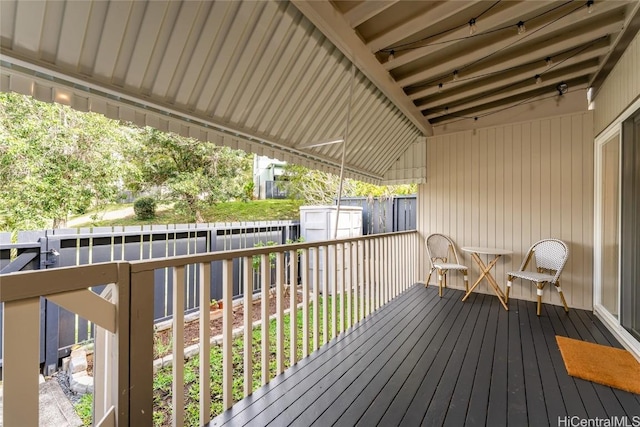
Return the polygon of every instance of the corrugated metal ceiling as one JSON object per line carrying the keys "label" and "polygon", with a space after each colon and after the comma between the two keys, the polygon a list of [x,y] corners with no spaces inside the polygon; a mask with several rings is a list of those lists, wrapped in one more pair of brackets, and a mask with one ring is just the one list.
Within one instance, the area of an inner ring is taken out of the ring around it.
{"label": "corrugated metal ceiling", "polygon": [[[351,76],[351,63],[292,3],[273,1],[21,1],[1,0],[0,5],[0,28],[2,55],[2,89],[30,94],[40,99],[71,104],[76,108],[101,112],[111,117],[157,127],[334,172],[339,171],[341,143],[314,148],[299,148],[300,144],[337,138],[345,134]],[[397,160],[424,132],[402,112],[359,70],[356,74],[346,155],[346,175],[372,182],[378,182]]]}

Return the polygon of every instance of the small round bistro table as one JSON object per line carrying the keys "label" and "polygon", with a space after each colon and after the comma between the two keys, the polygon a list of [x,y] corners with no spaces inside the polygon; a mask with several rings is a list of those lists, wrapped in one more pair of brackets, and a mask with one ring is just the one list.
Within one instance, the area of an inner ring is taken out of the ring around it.
{"label": "small round bistro table", "polygon": [[[484,277],[493,289],[505,310],[509,310],[505,302],[505,295],[490,272],[502,255],[512,254],[514,252],[506,249],[479,247],[461,247],[463,251],[471,253],[473,259],[480,268],[481,273],[478,279],[468,291],[463,298],[462,301],[466,300],[474,289],[479,285]],[[480,255],[489,255],[495,257],[487,264],[484,263]]]}

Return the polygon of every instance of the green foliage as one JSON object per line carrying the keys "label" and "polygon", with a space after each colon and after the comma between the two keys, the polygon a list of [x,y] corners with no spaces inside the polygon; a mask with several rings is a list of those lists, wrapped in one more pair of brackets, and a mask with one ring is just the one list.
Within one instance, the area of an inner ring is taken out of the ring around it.
{"label": "green foliage", "polygon": [[156,207],[157,205],[155,199],[151,197],[145,196],[137,199],[134,203],[134,210],[136,218],[142,220],[146,220],[155,218],[156,214]]}
{"label": "green foliage", "polygon": [[354,196],[361,196],[373,198],[387,198],[392,197],[395,195],[408,195],[417,193],[417,184],[392,185],[386,186],[380,186],[358,181],[355,184]]}
{"label": "green foliage", "polygon": [[[254,255],[252,261],[254,271],[259,271],[261,264],[261,255]],[[275,246],[279,244],[273,241],[269,241],[265,242],[260,241],[253,245],[256,247],[262,247]],[[276,253],[269,253],[268,258],[269,256],[269,263],[271,267],[275,266]]]}
{"label": "green foliage", "polygon": [[97,206],[116,199],[120,192],[119,178],[124,168],[118,148],[131,138],[129,132],[117,123],[99,114],[78,112],[62,105],[42,103],[26,96],[9,93],[1,93],[0,101],[0,177],[0,230],[17,230],[63,226],[69,214],[84,212],[92,206]]}
{"label": "green foliage", "polygon": [[[339,176],[324,172],[311,170],[301,166],[293,165],[285,165],[285,179],[282,183],[292,198],[303,199],[305,203],[313,205],[323,204],[333,205],[338,194],[339,186]],[[417,190],[417,184],[403,185],[380,186],[350,179],[345,179],[343,183],[342,196],[347,197],[361,196],[373,198],[387,198],[399,195],[415,194]]]}
{"label": "green foliage", "polygon": [[186,216],[188,222],[204,222],[203,211],[209,205],[235,198],[242,198],[244,194],[243,187],[251,175],[252,157],[242,151],[216,146],[211,143],[164,132],[148,127],[140,131],[137,145],[130,147],[126,154],[128,159],[135,167],[132,173],[127,176],[127,186],[134,191],[160,187],[168,190],[167,201],[173,203],[174,209]]}
{"label": "green foliage", "polygon": [[[252,264],[254,271],[259,272],[261,264],[261,255],[254,255],[252,259]],[[278,246],[278,242],[270,241],[264,242],[260,241],[256,243],[255,242],[254,247],[263,247]],[[276,257],[276,253],[268,253],[269,261],[271,268],[275,267]],[[300,243],[304,242],[304,238],[302,236],[295,240],[289,239],[286,240],[286,244]],[[296,252],[300,255],[301,253],[301,249]]]}
{"label": "green foliage", "polygon": [[251,180],[246,182],[243,188],[244,196],[243,194],[244,201],[254,200],[254,193],[255,185],[253,181],[254,180]]}
{"label": "green foliage", "polygon": [[[302,166],[287,164],[284,169],[284,178],[281,182],[283,189],[287,191],[291,198],[303,200],[306,204],[315,205],[323,204],[328,205],[332,205],[338,194],[340,181],[339,176],[332,174],[306,168]],[[353,180],[344,180],[342,192],[343,197],[354,195],[354,189]]]}
{"label": "green foliage", "polygon": [[74,407],[84,426],[88,426],[92,425],[93,411],[93,394],[84,394],[80,399],[78,403],[76,403]]}
{"label": "green foliage", "polygon": [[[258,221],[285,220],[299,219],[299,207],[303,202],[299,200],[258,200],[247,202],[237,201],[219,203],[203,207],[202,216],[206,222],[235,222]],[[93,214],[96,218],[88,219],[86,223],[80,223],[76,226],[136,226],[152,224],[177,224],[190,222],[189,216],[170,207],[160,206],[156,212],[156,217],[150,220],[139,220],[133,215],[117,219],[103,220],[98,219],[100,213]]]}

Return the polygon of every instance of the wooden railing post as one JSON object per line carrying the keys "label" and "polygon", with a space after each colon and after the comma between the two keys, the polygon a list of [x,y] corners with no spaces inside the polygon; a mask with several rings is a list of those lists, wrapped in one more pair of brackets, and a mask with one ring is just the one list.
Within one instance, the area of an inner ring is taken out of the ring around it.
{"label": "wooden railing post", "polygon": [[131,320],[130,315],[130,282],[131,278],[130,265],[127,261],[118,263],[117,312],[117,325],[118,331],[116,339],[117,345],[117,385],[112,388],[116,394],[113,398],[117,405],[117,426],[124,426],[129,425],[130,415],[130,324]]}
{"label": "wooden railing post", "polygon": [[154,270],[135,272],[131,273],[130,302],[130,352],[129,369],[130,375],[129,394],[130,419],[129,426],[151,426],[153,418],[153,313],[154,287]]}
{"label": "wooden railing post", "polygon": [[39,426],[39,402],[38,398],[39,388],[38,375],[40,348],[40,298],[36,297],[15,301],[5,302],[3,314],[3,322],[5,326],[3,336],[3,364],[2,377],[4,390],[8,390],[11,392],[5,392],[3,398],[3,416],[2,420],[4,426]]}

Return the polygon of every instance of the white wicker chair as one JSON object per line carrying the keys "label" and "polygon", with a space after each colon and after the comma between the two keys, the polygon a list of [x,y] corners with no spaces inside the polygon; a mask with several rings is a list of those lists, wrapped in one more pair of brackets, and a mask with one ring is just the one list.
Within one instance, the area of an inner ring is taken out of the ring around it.
{"label": "white wicker chair", "polygon": [[[563,241],[555,239],[545,239],[537,242],[530,248],[518,271],[512,271],[507,273],[507,279],[506,302],[508,302],[509,295],[512,282],[515,278],[521,278],[536,283],[537,291],[537,315],[540,316],[541,310],[541,301],[545,284],[549,283],[555,286],[560,296],[566,312],[569,311],[566,301],[561,288],[559,278],[568,258],[569,253],[568,246]],[[535,263],[536,271],[525,271],[532,258],[535,258]]]}
{"label": "white wicker chair", "polygon": [[446,275],[449,270],[455,270],[462,271],[464,275],[464,281],[466,290],[468,291],[468,267],[464,265],[460,264],[456,248],[452,240],[448,237],[438,233],[429,235],[425,240],[426,247],[431,267],[428,277],[425,283],[425,287],[428,286],[431,275],[435,269],[438,271],[438,276],[439,296],[442,297],[442,288],[446,286]]}

